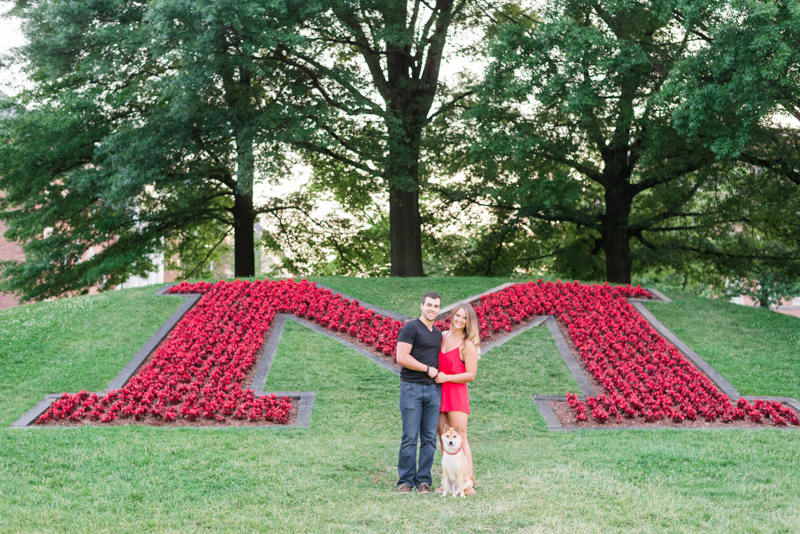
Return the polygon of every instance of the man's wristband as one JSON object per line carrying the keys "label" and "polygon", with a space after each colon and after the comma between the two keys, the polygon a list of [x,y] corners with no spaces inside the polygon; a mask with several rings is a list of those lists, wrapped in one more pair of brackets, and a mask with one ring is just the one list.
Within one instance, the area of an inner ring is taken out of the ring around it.
{"label": "man's wristband", "polygon": [[426,370],[426,375],[430,376],[429,375],[430,366],[425,366],[427,367]]}

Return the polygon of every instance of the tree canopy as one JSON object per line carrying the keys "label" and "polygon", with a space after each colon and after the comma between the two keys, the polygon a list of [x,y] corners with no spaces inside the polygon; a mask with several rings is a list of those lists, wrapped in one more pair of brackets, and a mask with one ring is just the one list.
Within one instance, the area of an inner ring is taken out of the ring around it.
{"label": "tree canopy", "polygon": [[[29,43],[5,58],[24,67],[33,87],[1,105],[15,109],[0,122],[0,216],[8,225],[7,237],[23,243],[26,262],[3,264],[3,287],[31,300],[84,291],[96,283],[106,288],[151,270],[153,253],[179,254],[184,274],[200,274],[232,235],[236,276],[255,275],[253,223],[265,219],[277,229],[264,243],[294,253],[288,264],[300,270],[421,276],[424,256],[460,274],[504,274],[541,267],[578,278],[630,282],[634,273],[662,269],[743,285],[754,278],[789,288],[800,271],[800,151],[797,122],[800,118],[800,7],[788,0],[568,0],[531,4],[486,0],[365,0],[158,1],[98,0],[76,3],[18,0],[11,12],[22,19]],[[255,187],[270,188],[299,160],[312,168],[311,182],[299,194],[255,198]],[[488,65],[481,80],[464,74],[444,78],[443,66],[465,59]],[[314,216],[313,207],[324,196],[336,206],[327,218]]]}
{"label": "tree canopy", "polygon": [[[451,197],[488,206],[496,213],[495,229],[485,234],[486,245],[472,260],[473,272],[490,272],[506,255],[514,263],[555,256],[554,269],[586,278],[604,278],[613,282],[630,282],[633,265],[668,265],[683,261],[740,262],[755,258],[796,263],[799,256],[784,243],[763,239],[766,229],[755,225],[765,204],[744,203],[752,191],[746,175],[755,173],[752,156],[765,147],[750,137],[737,151],[718,150],[719,142],[699,142],[687,133],[687,103],[716,83],[701,72],[707,50],[726,45],[708,38],[707,32],[722,19],[732,26],[735,18],[716,2],[695,2],[607,0],[572,0],[547,4],[537,24],[503,23],[492,48],[492,62],[470,115],[479,135],[471,148],[471,182],[451,193]],[[771,99],[769,109],[735,106],[736,121],[723,117],[717,130],[725,131],[775,115],[777,101]],[[503,244],[515,241],[523,245],[514,252],[503,251]],[[693,75],[696,82],[691,88],[681,82]],[[758,172],[756,180],[767,179]]]}
{"label": "tree canopy", "polygon": [[[23,242],[27,262],[5,265],[6,287],[21,293],[26,300],[85,290],[95,283],[113,286],[132,274],[142,274],[151,268],[150,254],[179,243],[186,251],[206,247],[233,232],[237,276],[254,275],[253,224],[259,214],[290,208],[291,200],[273,199],[254,205],[253,181],[266,180],[280,172],[286,133],[297,127],[284,99],[302,95],[305,87],[289,76],[272,54],[300,42],[294,31],[303,11],[282,2],[200,2],[166,1],[151,4],[118,0],[77,3],[19,2],[12,13],[23,18],[29,43],[16,52],[16,60],[22,62],[35,87],[16,98],[13,118],[2,121],[0,159],[3,216],[9,224],[8,237]],[[105,248],[91,258],[86,252],[96,244]]]}
{"label": "tree canopy", "polygon": [[[355,3],[341,0],[328,0],[319,4],[317,11],[302,24],[300,32],[313,37],[313,50],[282,51],[278,54],[285,63],[307,76],[316,104],[305,107],[311,137],[295,139],[294,145],[305,152],[306,161],[314,167],[315,182],[336,193],[337,200],[350,210],[361,215],[376,195],[388,199],[388,220],[391,275],[396,276],[422,276],[422,217],[420,211],[420,191],[424,189],[430,170],[424,162],[440,148],[441,138],[432,131],[436,118],[449,112],[472,91],[445,86],[441,76],[442,64],[446,61],[449,40],[456,29],[466,27],[474,18],[475,0],[440,0],[430,3],[419,0],[373,0]],[[451,57],[456,46],[450,45]]]}

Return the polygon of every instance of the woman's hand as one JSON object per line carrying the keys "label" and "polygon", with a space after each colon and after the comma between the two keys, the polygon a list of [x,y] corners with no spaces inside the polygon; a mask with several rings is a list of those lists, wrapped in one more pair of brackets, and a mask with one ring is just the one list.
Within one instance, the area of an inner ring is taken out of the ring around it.
{"label": "woman's hand", "polygon": [[440,384],[443,383],[448,382],[449,378],[445,373],[439,372],[439,374],[435,377],[436,383]]}

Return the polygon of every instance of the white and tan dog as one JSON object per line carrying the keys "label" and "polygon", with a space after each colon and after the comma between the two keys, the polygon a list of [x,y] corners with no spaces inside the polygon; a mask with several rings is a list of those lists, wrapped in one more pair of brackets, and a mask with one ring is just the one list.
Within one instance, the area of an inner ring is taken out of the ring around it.
{"label": "white and tan dog", "polygon": [[459,427],[452,428],[444,424],[442,438],[443,449],[442,454],[442,485],[444,489],[443,496],[445,498],[449,492],[454,497],[460,495],[463,499],[465,496],[464,490],[471,488],[473,485],[473,481],[468,475],[468,464],[466,456],[461,448],[462,442],[462,438],[459,431]]}

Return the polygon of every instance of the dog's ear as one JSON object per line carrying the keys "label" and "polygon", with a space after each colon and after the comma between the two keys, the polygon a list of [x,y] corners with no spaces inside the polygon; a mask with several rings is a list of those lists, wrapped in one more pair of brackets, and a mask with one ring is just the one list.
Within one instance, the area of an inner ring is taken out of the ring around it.
{"label": "dog's ear", "polygon": [[455,428],[455,430],[457,433],[461,433],[459,431],[459,426],[458,424]]}
{"label": "dog's ear", "polygon": [[443,423],[443,432],[446,433],[449,429],[448,425],[445,423]]}

